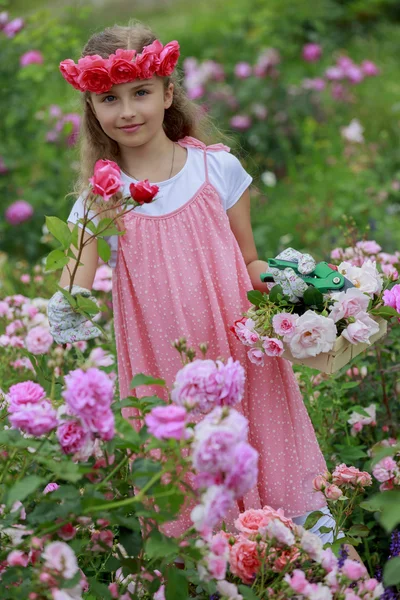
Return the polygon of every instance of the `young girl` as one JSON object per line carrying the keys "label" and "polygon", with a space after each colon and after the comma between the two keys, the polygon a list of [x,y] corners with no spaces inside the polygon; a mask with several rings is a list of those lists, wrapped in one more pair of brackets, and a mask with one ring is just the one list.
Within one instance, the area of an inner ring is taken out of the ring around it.
{"label": "young girl", "polygon": [[[266,285],[259,281],[268,264],[258,259],[251,227],[249,187],[252,178],[223,144],[206,145],[195,106],[190,103],[172,71],[178,57],[178,44],[173,42],[163,47],[148,28],[136,24],[131,27],[111,27],[91,38],[83,50],[82,75],[71,60],[62,62],[63,77],[83,93],[81,179],[82,187],[91,175],[98,158],[116,161],[121,168],[126,193],[132,182],[147,179],[160,186],[156,201],[137,208],[124,218],[125,234],[109,240],[113,251],[110,263],[113,268],[113,303],[121,399],[131,394],[130,383],[135,374],[142,373],[164,378],[170,388],[181,365],[179,354],[170,343],[185,335],[190,346],[197,348],[200,342],[209,342],[208,358],[232,357],[244,366],[246,374],[246,390],[240,409],[249,421],[250,432],[249,441],[259,453],[259,475],[257,487],[244,497],[237,511],[269,505],[303,521],[307,512],[321,508],[328,513],[323,525],[330,519],[322,494],[313,492],[312,479],[327,468],[290,364],[281,358],[267,358],[264,368],[249,362],[245,348],[230,330],[231,325],[248,308],[247,291],[253,288],[266,291]],[[96,243],[90,243],[84,251],[74,284],[89,291],[92,285],[98,261]],[[85,191],[83,186],[69,217],[71,228],[83,216]],[[187,508],[169,530],[175,536],[191,524]],[[109,77],[111,68],[125,72],[124,83],[112,83]],[[142,386],[135,390],[138,397],[161,391]],[[119,70],[114,65],[91,55],[107,59],[112,54],[120,58]],[[134,64],[130,81],[126,76],[126,56]],[[66,267],[59,283],[63,287],[69,284],[69,274]]]}

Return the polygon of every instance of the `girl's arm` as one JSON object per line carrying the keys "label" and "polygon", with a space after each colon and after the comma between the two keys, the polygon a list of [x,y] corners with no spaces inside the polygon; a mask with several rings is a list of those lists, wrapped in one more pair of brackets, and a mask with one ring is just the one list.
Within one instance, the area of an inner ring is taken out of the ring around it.
{"label": "girl's arm", "polygon": [[267,284],[260,282],[260,274],[268,270],[268,263],[258,259],[258,256],[255,244],[251,225],[250,214],[250,196],[249,189],[247,189],[233,207],[227,210],[227,214],[230,222],[231,229],[234,234],[240,248],[254,289],[268,293],[268,289]]}
{"label": "girl's arm", "polygon": [[[83,249],[80,261],[83,266],[78,267],[74,280],[74,284],[82,287],[91,290],[93,283],[98,263],[97,241],[94,237]],[[62,288],[70,284],[70,273],[72,273],[76,263],[75,259],[70,259],[69,263],[64,267],[61,278],[58,285]],[[85,231],[83,241],[85,241],[92,235],[90,231]],[[77,256],[78,250],[73,246],[70,247],[75,256]],[[74,224],[69,222],[68,225],[71,230],[74,228]],[[80,240],[81,230],[78,231],[78,240]]]}

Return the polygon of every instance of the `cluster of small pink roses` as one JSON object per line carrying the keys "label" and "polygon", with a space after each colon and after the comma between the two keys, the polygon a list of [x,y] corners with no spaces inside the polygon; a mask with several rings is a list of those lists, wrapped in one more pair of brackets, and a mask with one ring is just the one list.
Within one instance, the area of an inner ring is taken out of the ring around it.
{"label": "cluster of small pink roses", "polygon": [[[374,579],[369,579],[365,567],[359,563],[348,559],[341,565],[330,549],[323,550],[323,542],[319,537],[297,525],[281,511],[266,506],[262,509],[244,511],[234,523],[240,534],[231,536],[223,531],[209,541],[209,548],[218,547],[219,555],[228,562],[230,573],[246,584],[251,585],[254,592],[268,590],[268,598],[283,598],[295,596],[300,599],[306,598],[310,600],[324,599],[369,600],[379,598],[383,591],[383,586]],[[236,586],[231,583],[229,592],[233,596],[225,595],[221,585],[222,597],[234,597]],[[221,564],[218,580],[227,575]],[[222,543],[223,537],[229,541],[228,547]]]}
{"label": "cluster of small pink roses", "polygon": [[380,490],[383,491],[395,489],[400,490],[400,452],[397,452],[393,457],[389,456],[385,457],[375,464],[372,470],[372,473],[375,478],[380,484]]}
{"label": "cluster of small pink roses", "polygon": [[313,483],[314,490],[323,493],[328,500],[337,500],[342,497],[349,491],[362,492],[364,488],[372,485],[372,480],[371,476],[368,472],[362,471],[353,466],[348,466],[343,463],[336,466],[332,474],[327,472],[314,478]]}
{"label": "cluster of small pink roses", "polygon": [[338,247],[331,251],[331,260],[346,262],[356,267],[362,267],[367,260],[373,261],[380,265],[383,273],[390,279],[396,280],[399,276],[395,265],[400,265],[400,252],[396,251],[393,255],[382,251],[382,247],[374,240],[363,240],[356,243],[355,247],[350,247],[342,248]]}
{"label": "cluster of small pink roses", "polygon": [[114,387],[112,379],[101,370],[91,367],[86,370],[78,369],[72,371],[65,377],[66,387],[62,395],[67,403],[59,408],[57,413],[46,396],[45,390],[38,384],[31,381],[22,382],[11,386],[7,395],[9,419],[12,426],[30,435],[41,436],[48,433],[57,427],[57,436],[64,454],[74,454],[79,461],[92,454],[96,437],[106,441],[114,438],[114,416],[111,409]]}
{"label": "cluster of small pink roses", "polygon": [[[200,503],[193,509],[191,517],[195,527],[203,536],[208,536],[214,526],[220,523],[237,498],[243,497],[256,483],[258,453],[247,443],[248,431],[248,421],[244,416],[231,408],[242,400],[244,389],[244,368],[230,357],[226,362],[198,359],[185,365],[177,374],[171,394],[173,404],[154,408],[145,418],[145,422],[151,434],[160,439],[174,438],[180,440],[191,437],[193,467],[196,471],[196,486],[201,492]],[[186,427],[190,418],[190,414],[208,413],[203,420],[190,430]]]}

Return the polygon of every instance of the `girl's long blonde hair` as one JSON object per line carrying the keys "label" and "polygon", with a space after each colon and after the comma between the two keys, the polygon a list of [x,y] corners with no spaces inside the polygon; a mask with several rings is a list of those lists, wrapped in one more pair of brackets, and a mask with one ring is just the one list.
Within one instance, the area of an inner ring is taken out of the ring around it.
{"label": "girl's long blonde hair", "polygon": [[[111,160],[119,164],[120,150],[117,143],[104,133],[93,111],[89,92],[84,92],[82,96],[83,106],[83,115],[79,138],[80,152],[80,169],[74,192],[77,196],[87,193],[88,187],[88,180],[93,174],[95,162],[100,159]],[[163,78],[165,89],[172,82],[174,86],[173,103],[165,112],[163,127],[166,134],[171,141],[177,141],[186,136],[193,136],[208,144],[213,141],[215,128],[210,119],[200,108],[188,99],[180,81],[178,74],[174,72],[171,76]],[[138,53],[142,52],[143,48],[157,39],[154,33],[146,26],[136,21],[126,26],[113,26],[93,35],[83,49],[82,56],[97,54],[103,58],[107,58],[118,49],[134,49]],[[102,217],[114,217],[116,213],[112,208],[112,200],[119,201],[117,196],[106,204],[100,202],[96,204],[96,208],[101,207],[102,211],[107,206],[110,210],[102,213]],[[86,202],[93,199],[89,193],[86,198]]]}

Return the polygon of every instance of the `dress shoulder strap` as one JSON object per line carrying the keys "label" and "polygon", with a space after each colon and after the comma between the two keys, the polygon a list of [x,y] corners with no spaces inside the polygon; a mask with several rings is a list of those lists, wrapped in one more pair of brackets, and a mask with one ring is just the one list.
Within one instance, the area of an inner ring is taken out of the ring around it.
{"label": "dress shoulder strap", "polygon": [[203,142],[193,137],[189,136],[186,136],[177,142],[180,146],[201,149],[204,151],[204,159],[205,167],[206,181],[208,181],[208,170],[206,153],[209,151],[213,152],[224,151],[230,152],[230,148],[222,143],[213,144],[208,146]]}

